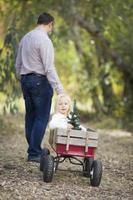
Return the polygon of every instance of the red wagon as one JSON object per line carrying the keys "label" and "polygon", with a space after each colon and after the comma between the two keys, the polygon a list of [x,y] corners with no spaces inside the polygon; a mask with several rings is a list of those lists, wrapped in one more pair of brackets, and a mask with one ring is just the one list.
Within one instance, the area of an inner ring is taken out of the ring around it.
{"label": "red wagon", "polygon": [[[53,178],[54,173],[58,168],[59,163],[62,163],[65,159],[69,159],[70,163],[77,165],[82,165],[83,167],[83,175],[90,178],[90,182],[92,186],[99,186],[101,181],[102,171],[102,165],[101,161],[97,160],[94,160],[95,151],[98,145],[98,133],[94,130],[90,129],[86,131],[80,130],[76,130],[70,129],[72,130],[60,129],[59,128],[50,132],[50,135],[49,142],[52,148],[53,148],[57,155],[58,156],[54,157],[50,155],[50,151],[46,148],[43,149],[43,152],[41,157],[40,166],[40,170],[43,171],[43,178],[44,182],[51,182]],[[83,159],[80,158],[82,157]]]}

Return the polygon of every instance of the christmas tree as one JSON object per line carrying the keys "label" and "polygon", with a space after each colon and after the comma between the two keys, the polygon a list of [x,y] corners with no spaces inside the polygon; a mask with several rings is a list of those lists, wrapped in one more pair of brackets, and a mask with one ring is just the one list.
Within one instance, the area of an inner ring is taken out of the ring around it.
{"label": "christmas tree", "polygon": [[77,114],[76,100],[74,100],[73,111],[72,110],[68,116],[68,123],[72,124],[73,125],[73,129],[77,130],[81,130],[80,126],[80,122],[78,112]]}

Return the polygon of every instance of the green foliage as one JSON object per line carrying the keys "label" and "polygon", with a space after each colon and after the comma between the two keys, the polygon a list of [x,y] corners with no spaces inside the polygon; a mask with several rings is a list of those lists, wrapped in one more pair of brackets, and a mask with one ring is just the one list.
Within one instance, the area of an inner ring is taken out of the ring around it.
{"label": "green foliage", "polygon": [[[82,105],[87,111],[89,106],[93,112],[110,114],[120,118],[126,116],[132,116],[133,101],[133,70],[132,72],[133,64],[132,60],[133,44],[133,39],[132,35],[133,29],[132,25],[133,23],[133,4],[132,0],[123,1],[119,0],[116,1],[112,0],[101,1],[97,0],[68,0],[55,0],[44,1],[30,0],[25,1],[23,0],[0,0],[0,9],[1,25],[4,37],[3,44],[0,53],[0,68],[1,72],[0,81],[0,90],[7,95],[6,105],[11,104],[11,111],[13,107],[15,111],[17,111],[13,102],[15,98],[21,94],[18,82],[16,82],[14,70],[14,64],[18,42],[23,35],[30,30],[35,27],[38,14],[42,12],[49,12],[54,15],[56,23],[55,24],[55,29],[52,38],[55,47],[56,63],[56,67],[65,88],[72,97],[74,96]],[[91,30],[89,31],[78,22],[78,17],[82,17]],[[109,56],[109,52],[113,52],[114,60]],[[122,63],[126,63],[127,68],[120,67]],[[105,41],[107,45],[105,48]],[[116,63],[116,58],[118,62]]]}
{"label": "green foliage", "polygon": [[77,112],[76,101],[77,100],[74,100],[73,111],[72,110],[68,116],[68,124],[69,122],[72,126],[73,124],[73,129],[77,130],[81,130],[80,126],[80,122],[79,117]]}

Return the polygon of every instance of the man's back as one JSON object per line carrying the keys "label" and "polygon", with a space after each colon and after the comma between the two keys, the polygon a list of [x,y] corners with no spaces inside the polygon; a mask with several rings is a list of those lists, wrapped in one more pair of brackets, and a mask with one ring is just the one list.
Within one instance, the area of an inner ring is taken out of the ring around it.
{"label": "man's back", "polygon": [[[21,43],[21,48],[22,54],[21,52],[22,58],[21,57],[22,61],[21,67],[20,74],[25,74],[34,72],[37,73],[45,75],[45,64],[43,61],[46,59],[47,49],[49,45],[52,46],[52,43],[47,34],[43,29],[39,27],[35,28],[35,29],[28,33],[22,38]],[[43,55],[41,55],[41,48],[43,45]],[[44,60],[41,58],[44,57]]]}
{"label": "man's back", "polygon": [[31,74],[32,73],[44,75],[46,76],[53,89],[57,91],[57,93],[59,93],[63,92],[63,87],[60,81],[54,65],[54,50],[52,42],[48,36],[48,32],[49,26],[46,26],[40,25],[35,28],[35,29],[28,33],[22,38],[20,43],[19,45],[15,66],[16,70],[16,74],[19,80],[20,78],[21,80],[21,75]]}

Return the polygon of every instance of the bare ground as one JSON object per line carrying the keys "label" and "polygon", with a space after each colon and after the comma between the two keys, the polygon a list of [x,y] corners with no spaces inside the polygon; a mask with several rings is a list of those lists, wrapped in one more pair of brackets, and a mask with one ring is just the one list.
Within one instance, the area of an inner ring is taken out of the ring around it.
{"label": "bare ground", "polygon": [[8,121],[8,126],[1,129],[0,134],[0,200],[8,200],[6,199],[15,200],[37,200],[76,200],[80,199],[87,200],[133,200],[133,138],[132,134],[123,131],[105,130],[99,130],[100,134],[99,142],[99,146],[97,152],[96,157],[102,161],[103,165],[103,174],[101,183],[100,187],[91,187],[90,184],[89,179],[83,176],[81,167],[69,164],[70,163],[66,162],[60,165],[60,169],[65,169],[65,171],[59,170],[55,173],[52,183],[44,183],[42,179],[42,174],[39,170],[38,163],[30,163],[26,162],[26,153],[27,145],[24,137],[23,128],[23,120],[18,118],[9,118]]}

